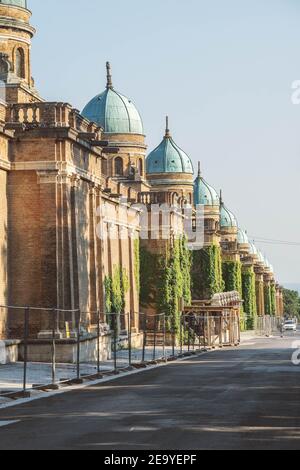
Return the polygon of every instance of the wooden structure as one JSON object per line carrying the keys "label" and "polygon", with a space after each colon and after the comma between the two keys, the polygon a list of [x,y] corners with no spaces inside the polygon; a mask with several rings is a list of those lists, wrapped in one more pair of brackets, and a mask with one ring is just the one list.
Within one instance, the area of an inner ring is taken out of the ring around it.
{"label": "wooden structure", "polygon": [[209,301],[194,301],[191,306],[186,307],[184,311],[184,321],[193,332],[197,335],[201,343],[210,347],[237,346],[240,342],[240,317],[242,301],[238,292],[229,292],[229,293],[217,294]]}

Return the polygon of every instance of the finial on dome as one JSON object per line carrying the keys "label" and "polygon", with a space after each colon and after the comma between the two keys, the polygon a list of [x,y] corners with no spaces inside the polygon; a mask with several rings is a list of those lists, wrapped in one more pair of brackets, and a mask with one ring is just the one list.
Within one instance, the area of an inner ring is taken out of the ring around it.
{"label": "finial on dome", "polygon": [[221,188],[220,193],[220,204],[223,205],[223,193]]}
{"label": "finial on dome", "polygon": [[198,177],[200,178],[202,175],[201,167],[201,163],[199,160],[198,165]]}
{"label": "finial on dome", "polygon": [[110,62],[108,62],[106,63],[107,75],[107,89],[113,89],[112,76],[111,70],[111,66]]}
{"label": "finial on dome", "polygon": [[169,126],[169,116],[166,116],[166,129],[165,136],[166,138],[170,138],[171,136]]}

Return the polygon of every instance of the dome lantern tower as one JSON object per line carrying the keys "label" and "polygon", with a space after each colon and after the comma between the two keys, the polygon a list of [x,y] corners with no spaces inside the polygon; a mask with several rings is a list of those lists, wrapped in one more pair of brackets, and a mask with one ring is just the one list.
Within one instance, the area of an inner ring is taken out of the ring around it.
{"label": "dome lantern tower", "polygon": [[0,79],[6,83],[6,101],[10,103],[31,101],[35,101],[39,99],[33,85],[33,81],[31,77],[31,60],[30,56],[31,44],[31,40],[35,33],[35,29],[30,24],[31,13],[27,8],[27,0],[0,0],[0,33],[1,37],[0,48]]}

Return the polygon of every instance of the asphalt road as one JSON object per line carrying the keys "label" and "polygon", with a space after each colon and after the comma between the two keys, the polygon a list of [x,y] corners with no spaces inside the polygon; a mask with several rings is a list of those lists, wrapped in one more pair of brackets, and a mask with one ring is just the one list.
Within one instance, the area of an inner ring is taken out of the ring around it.
{"label": "asphalt road", "polygon": [[[226,349],[135,375],[119,379],[113,382],[29,403],[13,408],[0,411],[0,449],[18,449],[135,450],[191,450],[214,449],[300,449],[300,368],[291,363],[292,342],[300,337],[292,335],[288,338],[263,339],[252,341],[238,349]],[[5,421],[18,421],[7,426]]]}

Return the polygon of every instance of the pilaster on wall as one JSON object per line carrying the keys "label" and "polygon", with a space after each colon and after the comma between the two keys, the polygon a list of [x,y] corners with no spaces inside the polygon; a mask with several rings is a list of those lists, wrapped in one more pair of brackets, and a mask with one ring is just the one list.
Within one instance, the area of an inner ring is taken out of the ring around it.
{"label": "pilaster on wall", "polygon": [[[8,218],[7,214],[8,210],[7,205],[7,172],[1,169],[0,170],[0,305],[7,305],[8,301],[8,280],[7,275],[8,259]],[[0,339],[5,338],[7,331],[7,317],[8,313],[6,309],[0,308]]]}
{"label": "pilaster on wall", "polygon": [[40,293],[39,305],[52,307],[58,305],[58,296],[57,287],[59,284],[57,264],[58,263],[57,242],[58,213],[57,209],[58,203],[58,188],[57,183],[58,171],[37,171],[37,181],[39,193],[39,201],[40,213],[39,217],[40,253],[42,259],[40,284],[41,288]]}

